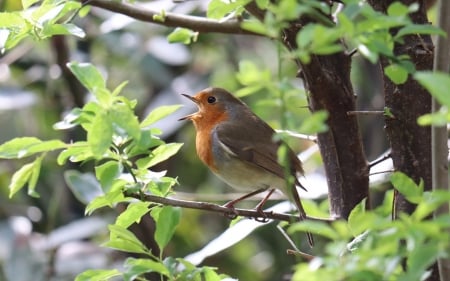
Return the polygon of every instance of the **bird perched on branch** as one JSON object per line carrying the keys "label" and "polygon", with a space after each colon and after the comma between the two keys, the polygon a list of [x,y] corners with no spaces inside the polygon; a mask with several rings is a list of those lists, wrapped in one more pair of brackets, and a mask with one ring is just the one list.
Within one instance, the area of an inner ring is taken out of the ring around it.
{"label": "bird perched on branch", "polygon": [[[281,141],[274,141],[275,131],[265,122],[253,113],[248,106],[225,90],[220,88],[208,88],[201,91],[194,96],[184,95],[196,104],[200,110],[179,120],[192,120],[196,130],[196,149],[199,157],[215,175],[234,188],[249,193],[224,205],[233,210],[234,204],[244,199],[269,189],[268,195],[256,206],[257,211],[263,214],[262,207],[276,188],[282,191],[296,205],[301,221],[306,217],[296,186],[305,189],[299,182],[297,177],[303,174],[302,164],[294,152]],[[283,145],[285,149],[286,160],[283,167],[278,160],[278,150]],[[313,239],[310,233],[307,233],[308,241],[312,247]],[[285,179],[291,177],[291,184]]]}

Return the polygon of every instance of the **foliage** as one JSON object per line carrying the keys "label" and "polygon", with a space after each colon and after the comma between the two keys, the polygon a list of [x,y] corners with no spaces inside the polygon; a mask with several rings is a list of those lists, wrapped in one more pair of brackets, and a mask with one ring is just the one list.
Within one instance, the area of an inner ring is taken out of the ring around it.
{"label": "foliage", "polygon": [[450,98],[448,94],[448,90],[450,86],[450,78],[449,74],[445,73],[437,72],[431,72],[419,71],[414,76],[417,81],[431,93],[442,106],[439,111],[431,114],[427,114],[422,116],[418,119],[419,124],[424,125],[428,125],[432,124],[440,126],[444,126],[450,122],[450,114],[448,111],[450,104]]}
{"label": "foliage", "polygon": [[[92,93],[95,99],[81,108],[74,108],[61,123],[54,125],[59,129],[80,126],[87,132],[87,140],[66,144],[58,140],[42,141],[36,138],[27,137],[14,139],[0,146],[0,157],[6,159],[36,157],[31,163],[25,165],[14,174],[9,188],[11,197],[27,184],[30,195],[37,195],[35,188],[43,158],[49,152],[62,149],[56,161],[62,166],[67,161],[85,163],[89,161],[95,161],[95,179],[73,171],[66,171],[66,177],[73,192],[78,195],[80,200],[89,203],[85,211],[89,214],[102,207],[112,207],[127,201],[127,208],[117,218],[114,224],[109,226],[110,238],[104,246],[126,252],[144,255],[140,259],[130,258],[126,260],[123,271],[113,270],[89,270],[79,275],[75,280],[106,280],[120,275],[126,280],[132,280],[150,272],[156,272],[173,280],[189,275],[192,280],[200,280],[206,276],[207,280],[221,280],[222,278],[211,267],[197,268],[185,260],[170,258],[163,259],[162,252],[169,242],[180,219],[180,209],[168,206],[150,206],[150,202],[143,202],[126,196],[127,192],[148,192],[161,196],[167,196],[170,192],[177,179],[167,177],[162,173],[156,173],[148,169],[176,154],[182,144],[176,143],[165,143],[158,136],[160,130],[150,127],[157,121],[178,109],[178,105],[161,107],[154,110],[141,123],[132,111],[137,103],[119,95],[126,83],[122,83],[113,91],[107,90],[105,81],[99,71],[90,64],[70,63],[69,67],[82,84]],[[156,224],[155,239],[161,252],[160,256],[155,256],[128,228],[146,215],[151,215]]]}
{"label": "foliage", "polygon": [[55,35],[72,35],[83,38],[85,35],[84,31],[75,25],[69,22],[58,23],[60,20],[68,16],[75,15],[82,5],[76,1],[59,1],[45,0],[35,9],[32,7],[40,0],[23,0],[22,5],[24,10],[15,12],[6,12],[0,13],[0,30],[2,30],[0,41],[0,50],[11,49],[24,39],[30,37],[36,40],[40,40],[48,38]]}
{"label": "foliage", "polygon": [[423,280],[431,273],[427,270],[439,257],[447,257],[450,249],[449,236],[447,230],[450,222],[448,214],[437,217],[432,221],[427,219],[441,204],[448,204],[450,197],[450,193],[445,191],[423,192],[421,184],[417,185],[403,173],[397,172],[392,175],[391,180],[394,187],[412,202],[418,204],[416,211],[410,216],[403,213],[399,219],[392,222],[390,212],[392,204],[392,192],[388,193],[382,205],[371,211],[364,210],[365,202],[361,202],[351,213],[348,223],[341,221],[335,221],[330,224],[311,222],[303,222],[290,227],[290,232],[303,231],[307,229],[319,236],[326,237],[329,241],[326,245],[324,253],[315,257],[309,264],[299,264],[292,280],[403,280]]}

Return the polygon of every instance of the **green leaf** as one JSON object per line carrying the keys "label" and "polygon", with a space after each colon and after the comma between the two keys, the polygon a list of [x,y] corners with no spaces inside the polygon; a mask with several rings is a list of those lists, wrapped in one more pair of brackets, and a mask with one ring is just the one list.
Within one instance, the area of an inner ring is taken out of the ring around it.
{"label": "green leaf", "polygon": [[136,161],[137,166],[141,169],[147,169],[153,166],[166,160],[172,156],[176,154],[183,144],[181,143],[170,143],[168,144],[163,144],[154,149],[149,157],[143,158]]}
{"label": "green leaf", "polygon": [[26,152],[25,156],[29,156],[37,153],[48,152],[61,149],[67,147],[68,145],[63,142],[59,140],[52,140],[48,141],[44,141],[40,143],[33,145],[29,146],[26,150]]}
{"label": "green leaf", "polygon": [[80,141],[64,150],[58,155],[57,162],[60,166],[65,164],[68,159],[72,162],[78,162],[85,161],[94,157],[90,148],[90,147],[87,142],[82,142]]}
{"label": "green leaf", "polygon": [[395,36],[395,40],[396,39],[400,38],[406,35],[417,34],[437,35],[445,37],[447,36],[445,32],[441,29],[437,27],[430,24],[410,24],[404,27],[403,27],[399,30]]}
{"label": "green leaf", "polygon": [[76,77],[87,89],[93,93],[97,92],[98,89],[105,89],[106,85],[105,81],[103,77],[99,71],[92,65],[88,63],[83,63],[71,62],[67,64],[68,67]]}
{"label": "green leaf", "polygon": [[328,112],[324,110],[320,110],[313,113],[313,114],[303,121],[299,131],[305,134],[312,134],[324,132],[328,130],[328,126],[326,122],[328,118]]}
{"label": "green leaf", "polygon": [[24,10],[25,10],[34,4],[40,1],[41,0],[22,0],[21,3],[22,1],[22,6]]}
{"label": "green leaf", "polygon": [[424,192],[423,196],[423,200],[418,204],[414,212],[411,217],[417,221],[420,221],[424,219],[428,216],[432,214],[437,208],[443,204],[447,204],[450,200],[450,193],[446,191],[442,190],[435,190],[432,192]]}
{"label": "green leaf", "polygon": [[292,234],[299,231],[305,232],[309,232],[313,234],[315,234],[328,238],[332,240],[335,240],[339,238],[339,234],[329,225],[325,223],[321,222],[311,221],[301,221],[303,222],[296,223],[289,227],[288,229],[288,233]]}
{"label": "green leaf", "polygon": [[173,43],[179,43],[186,44],[186,45],[197,41],[198,34],[199,33],[190,29],[177,27],[174,31],[173,31],[167,36],[168,42]]}
{"label": "green leaf", "polygon": [[421,245],[415,245],[414,249],[408,254],[408,258],[406,259],[407,263],[407,270],[406,274],[407,278],[406,280],[420,280],[423,276],[424,272],[429,268],[429,266],[433,264],[439,256],[441,252],[437,243],[432,243],[428,242],[428,243]]}
{"label": "green leaf", "polygon": [[[170,277],[170,273],[166,266],[162,262],[155,261],[148,259],[144,259],[128,258],[125,262],[125,268],[126,270],[124,274],[124,281],[130,281],[137,280],[137,277],[145,273],[156,272],[162,275]],[[205,279],[208,280],[210,279]]]}
{"label": "green leaf", "polygon": [[81,18],[83,18],[87,16],[91,10],[91,6],[89,5],[85,5],[79,10],[78,15]]}
{"label": "green leaf", "polygon": [[149,129],[144,129],[146,130],[141,131],[141,139],[136,143],[135,141],[135,145],[131,145],[129,150],[127,151],[129,157],[133,157],[134,156],[143,154],[148,155],[149,148],[150,149],[163,144],[165,143],[158,137],[153,134],[154,129],[147,130]]}
{"label": "green leaf", "polygon": [[263,83],[271,81],[272,79],[270,70],[266,69],[262,69],[254,63],[250,61],[246,60],[242,60],[239,64],[239,72],[235,75],[240,83],[246,86],[255,85],[253,84],[260,85]]}
{"label": "green leaf", "polygon": [[110,240],[103,245],[117,250],[126,252],[142,254],[148,255],[149,253],[148,249],[145,246],[132,232],[120,226],[116,225],[109,225],[110,235]]}
{"label": "green leaf", "polygon": [[42,31],[42,32],[41,36],[46,37],[50,37],[56,35],[73,35],[80,38],[84,38],[86,36],[85,35],[84,31],[80,28],[73,24],[49,24],[45,26],[45,27]]}
{"label": "green leaf", "polygon": [[[155,195],[164,197],[168,195],[172,190],[171,188],[176,184],[178,183],[176,179],[169,177],[162,177],[158,179],[152,179],[147,186],[148,191]],[[148,172],[151,173],[151,171]]]}
{"label": "green leaf", "polygon": [[119,162],[115,161],[108,161],[100,165],[95,167],[96,178],[100,181],[101,186],[103,190],[109,190],[115,179],[120,175],[122,171],[122,167]]}
{"label": "green leaf", "polygon": [[354,236],[361,234],[362,232],[366,230],[365,228],[361,229],[360,229],[359,225],[363,219],[360,218],[364,216],[366,204],[366,199],[364,199],[354,207],[350,213],[348,218],[348,222],[349,226],[352,231]]}
{"label": "green leaf", "polygon": [[167,106],[161,106],[152,110],[142,122],[141,121],[140,127],[143,128],[147,127],[164,118],[176,111],[183,106],[181,105],[169,105]]}
{"label": "green leaf", "polygon": [[152,210],[151,214],[154,219],[156,224],[155,239],[161,251],[163,250],[171,239],[175,231],[175,229],[179,223],[181,214],[181,209],[176,207],[169,206],[165,206],[161,208],[156,208]]}
{"label": "green leaf", "polygon": [[16,193],[20,190],[28,183],[28,195],[35,197],[39,197],[39,194],[35,192],[37,181],[39,176],[43,158],[45,157],[45,154],[40,155],[42,156],[36,158],[34,161],[23,166],[17,171],[16,171],[12,177],[11,182],[8,188],[10,192],[9,195],[10,199]]}
{"label": "green leaf", "polygon": [[236,91],[235,93],[236,97],[237,97],[241,98],[255,93],[259,91],[264,87],[263,85],[259,85],[255,84],[255,85],[243,87]]}
{"label": "green leaf", "polygon": [[128,81],[126,81],[122,82],[119,86],[116,87],[112,93],[113,96],[118,96],[123,89],[128,83]]}
{"label": "green leaf", "polygon": [[87,141],[91,149],[93,155],[97,158],[101,158],[105,152],[109,149],[112,143],[113,131],[112,123],[109,117],[109,115],[103,112],[101,112],[95,116],[92,122],[92,126],[87,133]]}
{"label": "green leaf", "polygon": [[141,135],[141,130],[137,116],[134,113],[128,106],[122,103],[117,103],[119,104],[114,104],[110,111],[109,110],[109,115],[110,119],[113,123],[116,134],[122,136],[126,137],[130,137],[134,139],[139,142]]}
{"label": "green leaf", "polygon": [[82,109],[78,108],[73,108],[69,113],[64,116],[63,120],[62,120],[58,122],[53,125],[53,129],[57,130],[61,130],[68,129],[75,127],[79,123],[78,120],[81,116],[83,112]]}
{"label": "green leaf", "polygon": [[377,62],[379,58],[379,54],[366,46],[368,45],[362,44],[358,44],[357,47],[358,52],[371,62],[373,64],[377,63]]}
{"label": "green leaf", "polygon": [[396,189],[409,201],[416,204],[422,201],[423,195],[423,181],[421,180],[419,186],[409,177],[405,174],[401,172],[396,172],[391,175],[390,180],[394,187]]}
{"label": "green leaf", "polygon": [[328,44],[323,46],[319,46],[315,48],[313,48],[313,52],[314,54],[323,55],[327,55],[337,53],[343,51],[343,46],[339,43],[332,44],[330,43]]}
{"label": "green leaf", "polygon": [[364,242],[367,238],[370,232],[371,231],[366,231],[357,236],[351,241],[347,244],[347,247],[350,252],[357,250]]}
{"label": "green leaf", "polygon": [[22,40],[29,36],[32,26],[23,18],[15,13],[0,13],[0,28],[2,31],[0,34],[0,48],[8,50],[12,48],[18,44]]}
{"label": "green leaf", "polygon": [[399,2],[395,2],[388,6],[387,14],[390,16],[406,16],[410,12],[408,6],[405,5]]}
{"label": "green leaf", "polygon": [[384,68],[385,75],[388,76],[391,81],[398,85],[406,82],[408,78],[408,71],[401,66],[397,64],[392,64]]}
{"label": "green leaf", "polygon": [[103,207],[111,207],[111,208],[118,203],[131,201],[131,199],[125,197],[122,190],[122,187],[125,186],[125,182],[121,181],[116,181],[115,184],[117,184],[119,188],[109,191],[105,195],[96,197],[96,198],[91,201],[90,202],[86,207],[85,213],[89,215],[93,213],[96,210]]}
{"label": "green leaf", "polygon": [[42,141],[34,137],[23,137],[13,139],[1,145],[0,146],[0,158],[9,159],[22,158],[30,156],[37,153],[47,152],[67,147],[68,145],[58,140]]}
{"label": "green leaf", "polygon": [[30,179],[33,172],[33,168],[34,162],[33,163],[29,163],[23,166],[17,171],[13,174],[10,185],[9,186],[9,197],[12,198],[12,196],[24,187],[25,185]]}
{"label": "green leaf", "polygon": [[90,270],[84,271],[84,272],[78,275],[75,279],[75,281],[104,281],[112,278],[121,275],[120,271],[116,269],[92,269]]}
{"label": "green leaf", "polygon": [[20,158],[24,156],[22,155],[26,155],[26,152],[29,147],[33,145],[42,143],[42,141],[34,137],[24,137],[20,138],[16,138],[5,143],[0,146],[0,158],[9,159]]}
{"label": "green leaf", "polygon": [[152,17],[154,21],[164,23],[166,19],[166,13],[164,9],[162,9],[159,14],[152,15],[154,16]]}
{"label": "green leaf", "polygon": [[75,170],[68,170],[64,172],[64,177],[67,184],[70,189],[76,198],[82,203],[87,204],[95,198],[104,194],[99,183],[93,175],[89,173],[81,173]]}
{"label": "green leaf", "polygon": [[35,190],[40,173],[41,168],[42,164],[42,161],[45,156],[45,154],[42,154],[40,157],[36,158],[36,159],[33,163],[31,174],[28,185],[28,195],[34,197],[39,197],[39,195]]}
{"label": "green leaf", "polygon": [[0,28],[4,28],[8,29],[13,28],[18,28],[20,29],[26,23],[24,18],[20,16],[20,15],[16,13],[12,13],[0,12]]}
{"label": "green leaf", "polygon": [[425,88],[438,100],[440,104],[444,105],[448,108],[450,108],[450,96],[448,93],[448,89],[450,89],[450,76],[448,73],[440,72],[421,71],[414,74],[414,78]]}
{"label": "green leaf", "polygon": [[127,209],[120,214],[117,218],[115,224],[122,227],[127,228],[133,224],[134,223],[139,223],[142,217],[150,211],[149,207],[150,203],[151,202],[144,202],[138,201],[140,202],[135,202],[128,205]]}
{"label": "green leaf", "polygon": [[384,107],[384,111],[383,115],[386,117],[391,118],[395,118],[395,117],[390,108],[388,107]]}
{"label": "green leaf", "polygon": [[431,125],[438,126],[446,126],[450,121],[450,114],[447,107],[443,106],[444,107],[441,107],[439,111],[431,114],[427,114],[423,115],[418,118],[418,124],[422,126],[427,126]]}
{"label": "green leaf", "polygon": [[230,1],[224,0],[226,1],[218,0],[213,0],[209,2],[207,9],[207,16],[208,18],[217,19],[221,19],[227,15],[234,12],[234,13],[238,14],[242,13],[243,9],[243,7],[251,1],[252,0],[238,0]]}
{"label": "green leaf", "polygon": [[269,35],[267,26],[265,24],[258,20],[248,20],[241,23],[241,27],[246,30],[253,32],[257,34],[265,35]]}

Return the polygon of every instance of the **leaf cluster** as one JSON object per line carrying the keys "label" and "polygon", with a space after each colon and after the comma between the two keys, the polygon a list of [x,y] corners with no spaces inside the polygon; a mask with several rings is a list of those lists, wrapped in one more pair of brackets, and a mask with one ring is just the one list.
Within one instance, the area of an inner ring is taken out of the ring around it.
{"label": "leaf cluster", "polygon": [[[167,196],[177,182],[174,178],[166,177],[164,172],[155,172],[150,169],[175,154],[181,147],[181,143],[166,143],[158,137],[160,130],[152,127],[154,123],[177,110],[180,105],[162,106],[152,111],[140,122],[134,112],[135,102],[119,95],[127,83],[123,83],[111,92],[106,86],[106,82],[100,72],[92,64],[71,62],[68,67],[94,98],[82,108],[75,108],[60,122],[54,125],[55,129],[67,129],[80,125],[87,134],[86,140],[67,143],[57,140],[43,141],[33,137],[17,138],[0,145],[0,158],[9,159],[35,158],[30,163],[26,164],[14,173],[9,189],[11,197],[28,184],[28,193],[33,196],[39,196],[35,189],[43,159],[50,152],[61,150],[56,158],[58,164],[63,165],[68,161],[78,163],[94,162],[95,174],[83,174],[74,170],[65,171],[65,179],[77,198],[87,204],[86,213],[90,214],[101,207],[113,207],[122,202],[127,203],[127,207],[116,219],[115,223],[109,226],[110,236],[104,246],[121,251],[143,255],[143,258],[130,258],[125,261],[123,270],[89,270],[79,275],[76,280],[106,280],[120,275],[126,280],[134,280],[150,272],[156,272],[173,280],[186,280],[187,276],[192,280],[220,280],[222,276],[216,273],[214,269],[209,267],[198,268],[187,261],[170,257],[163,259],[162,253],[171,239],[180,220],[181,210],[175,207],[154,205],[126,196],[130,192],[136,194],[145,192],[159,196]],[[162,254],[156,256],[128,229],[131,225],[140,221],[144,216],[151,216],[156,224],[155,240]]]}
{"label": "leaf cluster", "polygon": [[55,35],[72,35],[82,38],[86,35],[83,30],[70,22],[71,17],[77,14],[81,8],[81,3],[77,1],[65,1],[45,0],[38,5],[34,5],[41,0],[21,0],[23,11],[0,12],[0,49],[2,52],[12,48],[24,39],[31,37],[36,40],[42,40]]}
{"label": "leaf cluster", "polygon": [[450,248],[450,238],[447,231],[450,221],[448,215],[438,217],[432,221],[427,219],[440,205],[449,203],[450,193],[442,191],[423,192],[423,181],[418,184],[401,172],[395,172],[391,178],[391,182],[396,190],[401,193],[411,202],[417,204],[415,212],[410,216],[402,214],[398,220],[393,221],[390,216],[390,212],[393,192],[387,194],[383,204],[374,210],[365,210],[365,200],[355,207],[351,213],[348,222],[338,221],[328,224],[317,222],[302,222],[289,228],[290,233],[298,231],[309,231],[330,240],[327,244],[323,255],[318,256],[309,264],[299,264],[292,280],[422,280],[430,273],[428,269],[438,258],[447,256]]}

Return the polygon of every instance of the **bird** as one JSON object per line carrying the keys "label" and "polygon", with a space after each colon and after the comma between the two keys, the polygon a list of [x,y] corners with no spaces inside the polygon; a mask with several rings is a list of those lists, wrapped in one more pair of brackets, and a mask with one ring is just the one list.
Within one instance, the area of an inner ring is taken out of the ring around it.
{"label": "bird", "polygon": [[[269,191],[266,197],[255,208],[262,214],[262,207],[276,188],[281,191],[297,206],[300,220],[304,220],[307,218],[297,190],[296,186],[306,190],[297,178],[304,174],[301,162],[293,151],[283,142],[274,140],[275,130],[250,110],[248,106],[225,89],[213,87],[202,90],[193,96],[181,94],[197,105],[198,111],[178,119],[192,121],[196,130],[196,147],[197,155],[213,174],[229,185],[237,190],[249,192],[243,196],[229,202],[223,206],[233,209],[236,203],[261,192]],[[278,162],[278,150],[282,144],[286,148],[287,162],[287,168]],[[308,242],[312,248],[314,243],[312,235],[307,231]],[[293,180],[291,186],[287,185],[286,176],[290,176]]]}

